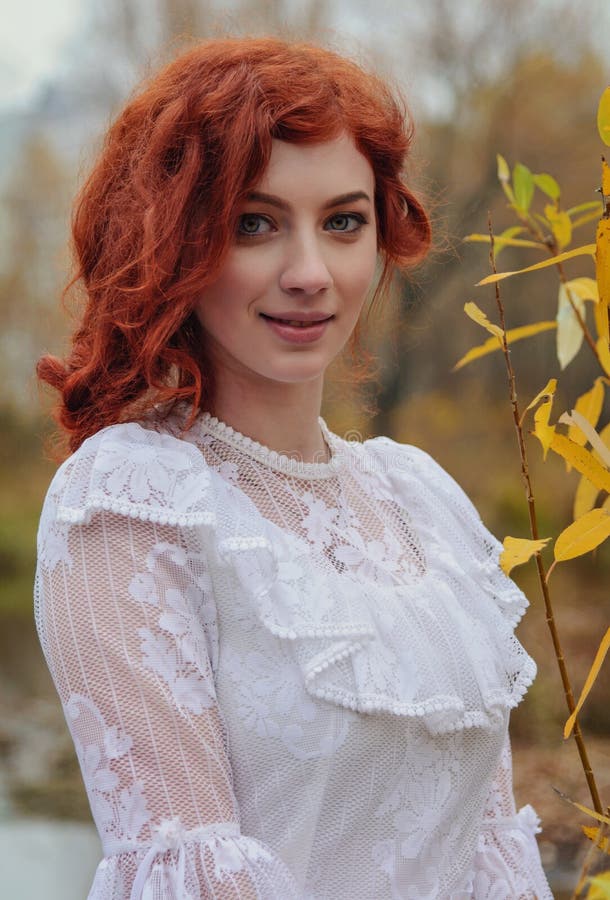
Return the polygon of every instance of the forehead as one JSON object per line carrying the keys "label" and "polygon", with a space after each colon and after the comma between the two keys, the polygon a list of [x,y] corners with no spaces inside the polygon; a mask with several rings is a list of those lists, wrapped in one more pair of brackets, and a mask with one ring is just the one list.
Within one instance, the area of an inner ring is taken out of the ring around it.
{"label": "forehead", "polygon": [[300,144],[273,140],[269,165],[255,188],[272,194],[303,196],[312,198],[333,196],[358,190],[366,191],[372,199],[374,191],[374,173],[368,160],[360,153],[351,137],[344,133],[336,139],[317,144]]}

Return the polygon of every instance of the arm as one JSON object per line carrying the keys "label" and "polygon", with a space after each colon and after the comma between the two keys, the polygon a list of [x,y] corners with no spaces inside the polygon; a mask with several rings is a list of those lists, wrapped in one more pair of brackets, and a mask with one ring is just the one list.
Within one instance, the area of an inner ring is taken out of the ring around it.
{"label": "arm", "polygon": [[474,864],[473,897],[479,900],[552,900],[552,895],[542,868],[535,836],[540,830],[538,817],[531,806],[525,806],[517,814],[513,794],[510,744],[507,737],[497,773],[491,788],[483,820]]}
{"label": "arm", "polygon": [[96,513],[89,524],[63,525],[46,517],[41,532],[38,577],[38,622],[43,646],[66,714],[106,857],[98,869],[89,900],[135,900],[153,896],[159,900],[258,898],[284,900],[297,896],[296,886],[282,861],[259,841],[241,834],[221,716],[216,700],[211,662],[216,654],[215,618],[204,557],[194,541],[197,531],[147,522],[104,511]]}

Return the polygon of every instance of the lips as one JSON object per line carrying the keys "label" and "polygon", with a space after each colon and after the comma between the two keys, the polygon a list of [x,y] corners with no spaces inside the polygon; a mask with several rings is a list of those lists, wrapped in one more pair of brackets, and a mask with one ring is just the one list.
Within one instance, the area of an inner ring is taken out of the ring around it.
{"label": "lips", "polygon": [[295,312],[288,312],[273,316],[263,313],[259,313],[262,319],[276,336],[283,341],[295,345],[305,345],[314,343],[322,337],[334,315],[312,311],[297,313],[295,319]]}
{"label": "lips", "polygon": [[295,327],[305,328],[328,321],[333,318],[332,314],[309,312],[303,312],[296,316],[288,314],[282,315],[272,315],[263,313],[259,314],[265,319],[284,325]]}

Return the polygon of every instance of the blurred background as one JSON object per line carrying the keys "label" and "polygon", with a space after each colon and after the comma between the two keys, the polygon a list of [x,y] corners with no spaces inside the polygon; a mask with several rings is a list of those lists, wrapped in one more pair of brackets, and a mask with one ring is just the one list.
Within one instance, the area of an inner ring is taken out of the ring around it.
{"label": "blurred background", "polygon": [[[496,535],[530,536],[502,361],[497,353],[454,373],[453,364],[484,335],[463,313],[464,302],[474,299],[492,315],[493,291],[473,287],[488,271],[486,247],[461,241],[466,234],[485,231],[489,209],[497,232],[514,223],[496,180],[496,152],[559,179],[564,208],[592,200],[600,183],[599,157],[603,149],[594,124],[598,100],[610,77],[610,6],[603,0],[575,4],[566,0],[427,0],[427,4],[393,0],[249,0],[121,0],[0,0],[0,548],[0,893],[6,898],[85,898],[99,852],[71,742],[36,639],[31,602],[37,518],[54,467],[43,447],[50,434],[49,398],[39,393],[32,371],[42,351],[61,352],[72,325],[59,299],[69,271],[68,232],[71,199],[95,155],[105,128],[138,81],[193,37],[256,33],[284,34],[319,41],[374,67],[402,87],[417,125],[417,141],[409,177],[432,206],[436,246],[427,264],[397,285],[395,300],[368,322],[367,343],[380,362],[375,394],[359,395],[338,376],[331,387],[324,414],[338,434],[387,434],[429,450],[467,490]],[[540,676],[512,721],[517,802],[531,802],[543,818],[542,851],[558,897],[567,896],[585,848],[577,814],[554,793],[554,785],[581,802],[590,802],[573,743],[563,744],[564,703],[533,571],[516,572],[533,605],[519,636],[539,664]],[[610,617],[608,546],[594,555],[562,566],[553,577],[559,626],[575,688],[579,691]],[[529,451],[542,536],[554,536],[569,522],[576,481],[556,458],[542,466],[538,445]],[[507,282],[504,292],[509,327],[556,317],[558,284],[548,272]],[[586,705],[582,722],[605,803],[610,799],[610,689],[603,671]],[[521,401],[528,402],[558,370],[553,332],[516,345],[512,353]],[[594,377],[593,365],[584,349],[562,376],[557,410],[569,409]],[[531,250],[504,250],[499,268],[516,268],[534,261]],[[592,264],[576,261],[568,273],[593,276]],[[595,222],[581,228],[576,244],[593,241]]]}

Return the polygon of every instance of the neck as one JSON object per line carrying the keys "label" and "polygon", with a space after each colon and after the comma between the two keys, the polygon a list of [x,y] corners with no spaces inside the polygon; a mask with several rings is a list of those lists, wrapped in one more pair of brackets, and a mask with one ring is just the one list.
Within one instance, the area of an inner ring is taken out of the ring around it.
{"label": "neck", "polygon": [[270,449],[307,463],[328,461],[329,453],[318,422],[322,400],[323,380],[301,384],[270,383],[265,390],[253,389],[249,383],[218,385],[213,406],[210,411],[214,416],[236,430]]}

